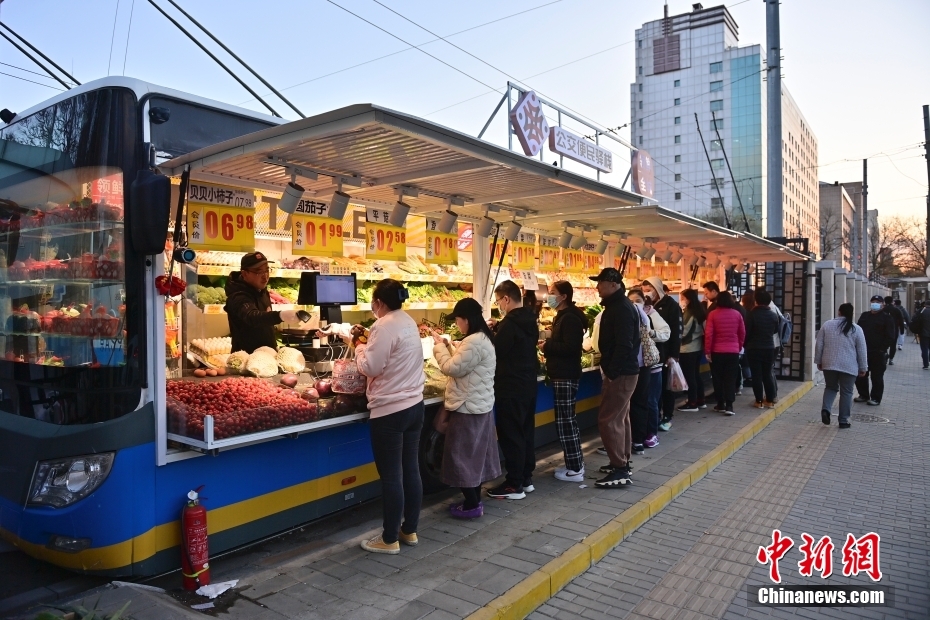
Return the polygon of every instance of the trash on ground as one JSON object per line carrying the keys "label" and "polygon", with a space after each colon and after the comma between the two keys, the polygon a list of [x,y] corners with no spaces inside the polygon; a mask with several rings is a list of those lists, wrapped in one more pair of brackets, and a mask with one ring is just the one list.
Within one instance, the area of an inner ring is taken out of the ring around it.
{"label": "trash on ground", "polygon": [[226,591],[236,586],[238,582],[238,579],[234,580],[202,586],[196,590],[196,593],[202,596],[206,596],[212,599],[217,597]]}

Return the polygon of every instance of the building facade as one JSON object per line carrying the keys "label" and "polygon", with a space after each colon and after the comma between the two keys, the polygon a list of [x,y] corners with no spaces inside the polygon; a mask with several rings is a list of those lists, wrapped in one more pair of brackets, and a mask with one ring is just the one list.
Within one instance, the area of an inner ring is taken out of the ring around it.
{"label": "building facade", "polygon": [[[655,162],[656,199],[664,206],[719,224],[762,235],[766,229],[766,103],[764,93],[765,59],[762,45],[739,46],[738,27],[724,5],[707,9],[696,3],[692,12],[648,22],[636,31],[636,80],[631,86],[631,139],[635,146],[649,152]],[[820,228],[816,137],[787,89],[783,85],[784,213],[783,231],[786,237],[808,237],[811,251],[819,254]]]}
{"label": "building facade", "polygon": [[859,208],[851,195],[854,189],[838,182],[832,184],[819,182],[820,232],[820,259],[834,261],[836,265],[849,271],[854,269],[854,264],[858,256],[859,240],[859,231],[861,219]]}

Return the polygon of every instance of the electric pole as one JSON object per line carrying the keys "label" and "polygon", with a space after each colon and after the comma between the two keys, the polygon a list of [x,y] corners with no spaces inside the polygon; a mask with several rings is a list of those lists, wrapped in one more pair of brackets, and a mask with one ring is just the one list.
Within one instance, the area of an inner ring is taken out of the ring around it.
{"label": "electric pole", "polygon": [[869,221],[868,212],[868,203],[867,198],[868,194],[867,171],[867,159],[863,159],[863,174],[862,197],[861,203],[862,205],[862,218],[860,246],[861,258],[860,266],[862,275],[868,277],[869,247],[869,238],[868,225]]}
{"label": "electric pole", "polygon": [[928,177],[927,215],[926,228],[926,237],[928,258],[930,255],[930,106],[924,104],[923,109],[923,117],[925,141],[925,157],[927,165]]}
{"label": "electric pole", "polygon": [[783,149],[782,126],[780,46],[779,0],[766,0],[766,45],[767,87],[767,211],[765,234],[769,237],[784,237],[783,194]]}

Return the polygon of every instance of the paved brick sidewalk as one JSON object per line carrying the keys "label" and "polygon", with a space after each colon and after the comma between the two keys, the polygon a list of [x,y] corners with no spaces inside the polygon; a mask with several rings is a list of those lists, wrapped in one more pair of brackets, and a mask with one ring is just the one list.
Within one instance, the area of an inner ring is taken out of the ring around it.
{"label": "paved brick sidewalk", "polygon": [[[683,494],[600,561],[530,616],[534,620],[557,618],[819,618],[930,618],[930,526],[927,519],[930,485],[930,374],[920,369],[918,346],[907,344],[886,374],[886,393],[880,408],[854,404],[852,429],[838,431],[835,413],[829,428],[820,423],[821,386],[816,387],[743,448]],[[894,608],[763,608],[748,605],[746,586],[771,585],[767,567],[754,560],[758,546],[770,544],[775,526],[795,541],[795,546],[779,564],[784,585],[872,585],[868,576],[842,577],[842,547],[848,532],[858,537],[873,531],[881,535],[882,584],[895,587]],[[798,567],[802,531],[818,538],[829,534],[834,544],[834,574],[827,580],[800,577]],[[888,417],[888,423],[860,422],[856,415]]]}

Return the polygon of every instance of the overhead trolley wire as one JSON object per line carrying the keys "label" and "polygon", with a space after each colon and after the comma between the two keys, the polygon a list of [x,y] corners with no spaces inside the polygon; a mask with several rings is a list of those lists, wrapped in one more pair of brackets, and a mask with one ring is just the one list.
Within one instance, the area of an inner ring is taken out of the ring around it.
{"label": "overhead trolley wire", "polygon": [[17,79],[34,84],[43,86],[57,90],[64,91],[65,89],[61,88],[51,85],[38,82],[31,80],[18,76],[0,71],[0,75],[11,77]]}

